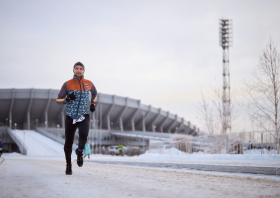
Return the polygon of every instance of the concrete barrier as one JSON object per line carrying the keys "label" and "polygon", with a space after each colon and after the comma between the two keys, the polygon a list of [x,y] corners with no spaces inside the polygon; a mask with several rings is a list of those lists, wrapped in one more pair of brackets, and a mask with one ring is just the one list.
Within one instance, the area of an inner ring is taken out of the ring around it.
{"label": "concrete barrier", "polygon": [[20,151],[23,155],[27,155],[27,153],[28,147],[23,143],[25,142],[23,142],[14,134],[10,128],[7,128],[7,131],[9,135],[17,145]]}
{"label": "concrete barrier", "polygon": [[238,166],[224,165],[216,165],[216,166],[215,170],[219,172],[225,172],[238,173],[242,173],[242,166]]}
{"label": "concrete barrier", "polygon": [[0,157],[0,165],[4,162],[4,158]]}
{"label": "concrete barrier", "polygon": [[243,168],[242,172],[245,173],[252,173],[259,174],[272,175],[276,175],[276,169],[278,168],[272,167],[263,167],[247,166],[243,166]]}

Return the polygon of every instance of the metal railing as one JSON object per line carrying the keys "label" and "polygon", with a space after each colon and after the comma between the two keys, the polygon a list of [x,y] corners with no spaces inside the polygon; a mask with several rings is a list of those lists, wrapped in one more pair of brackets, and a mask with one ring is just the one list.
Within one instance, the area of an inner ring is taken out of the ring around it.
{"label": "metal railing", "polygon": [[[35,130],[41,134],[59,143],[64,145],[65,141],[66,140],[53,134],[49,132],[44,130],[41,128],[36,127],[36,129]],[[77,144],[73,144],[72,149],[74,150],[79,147],[78,146]]]}
{"label": "metal railing", "polygon": [[[192,139],[192,146],[193,152],[213,153],[220,154],[277,154],[277,146],[276,131],[254,131],[252,132],[231,133],[224,135],[207,135],[196,137]],[[278,143],[279,145],[279,140]]]}
{"label": "metal railing", "polygon": [[186,139],[167,141],[150,141],[149,146],[149,153],[167,154],[180,155],[185,155],[188,153],[192,153],[217,154],[277,154],[277,145],[278,143],[280,148],[280,140],[277,144],[275,131],[255,131],[253,132],[232,133],[224,135],[206,135],[194,137],[190,139]]}

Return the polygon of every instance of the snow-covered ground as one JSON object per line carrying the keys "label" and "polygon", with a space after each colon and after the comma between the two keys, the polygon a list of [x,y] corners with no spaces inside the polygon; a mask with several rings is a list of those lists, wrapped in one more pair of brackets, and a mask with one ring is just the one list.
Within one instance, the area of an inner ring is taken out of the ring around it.
{"label": "snow-covered ground", "polygon": [[12,130],[12,134],[13,133],[23,142],[24,142],[27,147],[27,156],[64,156],[64,154],[63,145],[54,141],[51,139],[46,137],[35,131],[31,130],[25,130],[25,135],[23,131],[24,130]]}
{"label": "snow-covered ground", "polygon": [[[198,153],[188,154],[181,152],[174,148],[163,150],[162,154],[153,153],[149,151],[142,155],[130,157],[128,156],[91,155],[89,160],[87,157],[82,168],[78,167],[75,160],[76,158],[75,154],[72,154],[73,176],[65,176],[65,161],[63,149],[63,145],[55,142],[33,131],[26,131],[25,142],[28,147],[28,155],[26,156],[16,153],[4,153],[0,159],[0,191],[1,197],[65,197],[69,198],[84,197],[164,197],[237,197],[280,197],[280,176],[275,176],[255,175],[249,174],[229,173],[189,170],[176,170],[160,168],[147,168],[100,164],[92,163],[96,160],[101,161],[128,161],[151,162],[193,163],[212,164],[241,165],[264,166],[276,166],[280,167],[280,155],[274,155],[248,154],[240,155],[218,154],[208,154]],[[18,137],[23,136],[23,131],[16,130],[15,132]]]}
{"label": "snow-covered ground", "polygon": [[[6,155],[4,161],[0,166],[0,191],[1,197],[44,197],[63,197],[67,198],[88,197],[108,197],[112,198],[119,197],[159,197],[163,198],[168,197],[188,197],[192,198],[209,197],[244,197],[248,198],[253,197],[280,197],[280,177],[244,174],[205,172],[148,168],[117,166],[89,163],[85,163],[82,168],[78,167],[76,162],[72,162],[73,166],[73,175],[69,176],[65,176],[65,162],[61,160],[64,157],[34,157],[10,155]],[[50,160],[41,160],[43,159],[52,159]]]}

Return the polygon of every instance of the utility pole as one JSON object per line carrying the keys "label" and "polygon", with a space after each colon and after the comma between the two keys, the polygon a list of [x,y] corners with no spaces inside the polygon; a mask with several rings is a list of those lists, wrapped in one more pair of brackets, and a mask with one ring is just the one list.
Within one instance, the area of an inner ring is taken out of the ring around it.
{"label": "utility pole", "polygon": [[232,20],[230,19],[220,19],[220,46],[222,47],[223,51],[223,93],[222,98],[223,106],[222,133],[222,134],[226,134],[228,130],[231,131],[231,113],[230,82],[229,59],[229,49],[232,45]]}

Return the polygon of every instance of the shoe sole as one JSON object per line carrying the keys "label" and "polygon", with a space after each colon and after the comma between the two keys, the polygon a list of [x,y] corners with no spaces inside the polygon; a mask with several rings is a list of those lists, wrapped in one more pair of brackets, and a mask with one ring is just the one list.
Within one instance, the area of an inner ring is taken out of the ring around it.
{"label": "shoe sole", "polygon": [[72,175],[72,173],[66,173],[66,175]]}

